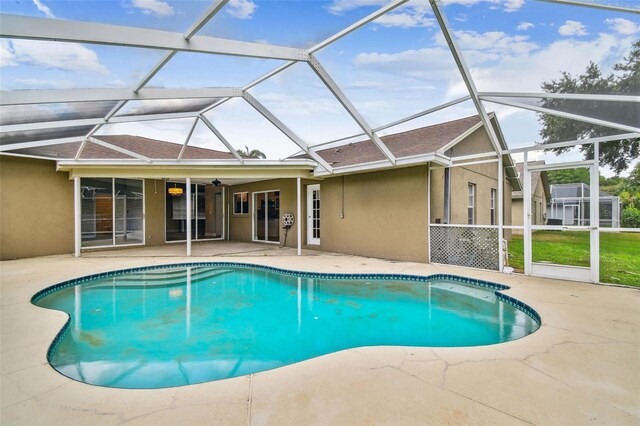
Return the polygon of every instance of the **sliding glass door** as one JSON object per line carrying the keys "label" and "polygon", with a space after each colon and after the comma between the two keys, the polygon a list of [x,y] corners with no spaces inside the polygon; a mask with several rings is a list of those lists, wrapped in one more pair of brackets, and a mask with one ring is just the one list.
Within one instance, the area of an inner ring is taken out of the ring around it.
{"label": "sliding glass door", "polygon": [[254,208],[253,215],[253,241],[273,242],[278,243],[280,232],[280,223],[279,219],[280,213],[279,207],[280,199],[279,191],[268,191],[253,193],[253,204]]}
{"label": "sliding glass door", "polygon": [[[212,240],[224,238],[224,188],[206,184],[191,184],[191,240]],[[186,241],[186,222],[187,218],[186,205],[186,185],[182,183],[177,183],[168,182],[165,189],[166,199],[165,220],[166,242],[181,241]]]}
{"label": "sliding glass door", "polygon": [[112,246],[117,245],[135,245],[144,243],[144,200],[143,181],[134,179],[94,178],[81,178],[81,239],[83,248]]}

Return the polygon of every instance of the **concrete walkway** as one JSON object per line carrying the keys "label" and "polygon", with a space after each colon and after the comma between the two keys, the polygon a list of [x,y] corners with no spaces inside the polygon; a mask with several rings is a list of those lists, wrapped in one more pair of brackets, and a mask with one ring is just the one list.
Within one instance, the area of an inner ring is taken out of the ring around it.
{"label": "concrete walkway", "polygon": [[[312,252],[313,256],[294,257],[291,253],[182,258],[132,256],[129,250],[88,255],[78,258],[59,256],[1,262],[0,267],[1,291],[1,425],[143,424],[164,425],[214,424],[337,425],[382,424],[401,425],[426,424],[534,424],[545,425],[604,424],[609,425],[640,424],[640,290],[591,285],[456,268]],[[531,305],[540,313],[544,324],[536,333],[516,341],[483,347],[453,348],[370,347],[347,350],[270,371],[222,381],[160,390],[125,390],[96,387],[73,381],[54,371],[46,361],[46,349],[67,318],[64,313],[34,307],[28,301],[36,291],[60,281],[92,273],[137,266],[202,260],[233,260],[299,270],[337,272],[385,272],[419,274],[452,273],[500,282],[512,286],[506,293]]]}

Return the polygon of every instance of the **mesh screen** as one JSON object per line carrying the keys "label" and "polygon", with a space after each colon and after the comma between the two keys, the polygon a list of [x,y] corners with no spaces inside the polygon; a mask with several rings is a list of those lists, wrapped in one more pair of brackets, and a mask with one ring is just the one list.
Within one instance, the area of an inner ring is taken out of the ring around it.
{"label": "mesh screen", "polygon": [[114,108],[118,101],[101,101],[97,102],[56,103],[35,105],[14,105],[0,106],[0,125],[8,125],[41,122],[56,121],[104,117]]}
{"label": "mesh screen", "polygon": [[43,129],[13,132],[8,132],[0,133],[0,145],[8,145],[18,143],[31,142],[66,138],[73,137],[81,137],[86,135],[92,130],[94,126],[79,126],[77,127],[69,127],[49,129]]}

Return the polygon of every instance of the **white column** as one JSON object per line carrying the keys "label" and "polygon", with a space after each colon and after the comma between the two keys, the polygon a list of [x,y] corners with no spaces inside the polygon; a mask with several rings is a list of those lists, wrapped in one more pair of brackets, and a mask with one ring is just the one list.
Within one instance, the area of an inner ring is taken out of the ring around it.
{"label": "white column", "polygon": [[594,163],[591,167],[590,180],[591,191],[590,196],[590,263],[591,281],[595,283],[600,282],[599,275],[600,252],[599,235],[600,220],[599,213],[599,142],[594,143]]}
{"label": "white column", "polygon": [[74,187],[74,257],[80,257],[81,253],[81,192],[80,177],[73,177]]}
{"label": "white column", "polygon": [[301,204],[301,178],[297,176],[296,180],[297,188],[297,222],[298,220],[297,229],[297,255],[301,257],[302,233],[302,227]]}
{"label": "white column", "polygon": [[191,256],[191,204],[192,206],[191,199],[191,178],[186,178],[186,222],[186,255],[187,257]]}
{"label": "white column", "polygon": [[[503,207],[503,192],[504,180],[503,157],[499,153],[498,164],[498,177],[497,202],[498,236],[499,264],[498,264],[500,272],[503,272],[504,264],[504,245],[503,240],[504,236],[503,229]],[[494,204],[494,209],[496,207]]]}
{"label": "white column", "polygon": [[523,210],[524,240],[524,270],[525,275],[531,275],[532,263],[532,241],[530,217],[531,203],[531,180],[529,176],[528,163],[528,153],[524,152],[523,177]]}
{"label": "white column", "polygon": [[427,262],[431,264],[431,250],[430,237],[431,229],[430,231],[431,215],[431,193],[430,189],[432,170],[431,163],[429,163],[427,167],[428,167],[427,176],[427,232],[427,251],[428,253]]}

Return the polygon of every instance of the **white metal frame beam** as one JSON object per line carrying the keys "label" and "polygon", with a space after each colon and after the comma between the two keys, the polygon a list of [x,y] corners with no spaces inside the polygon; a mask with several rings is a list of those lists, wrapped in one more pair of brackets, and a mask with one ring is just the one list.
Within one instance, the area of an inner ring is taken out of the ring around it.
{"label": "white metal frame beam", "polygon": [[236,150],[227,140],[217,129],[204,115],[199,115],[198,117],[209,129],[225,146],[241,164],[244,164],[244,160],[239,154]]}
{"label": "white metal frame beam", "polygon": [[499,99],[489,98],[484,98],[483,101],[519,108],[533,111],[546,114],[584,122],[603,126],[617,129],[629,132],[640,132],[640,127],[635,127],[622,124],[576,114],[559,111],[547,108],[530,105],[517,102],[507,101]]}
{"label": "white metal frame beam", "polygon": [[505,150],[504,153],[511,154],[552,149],[556,148],[573,147],[573,146],[590,144],[598,142],[604,142],[622,140],[627,139],[640,138],[640,133],[627,133],[601,137],[596,138],[580,139],[547,144],[539,144]]}
{"label": "white metal frame beam", "polygon": [[[434,14],[458,68],[469,93],[487,133],[492,144],[497,153],[501,154],[502,148],[498,138],[491,123],[489,116],[485,110],[478,96],[478,92],[472,77],[461,52],[452,36],[447,23],[446,18],[442,13],[436,0],[429,0]],[[502,237],[500,234],[499,238],[502,242]]]}
{"label": "white metal frame beam", "polygon": [[622,95],[585,94],[563,93],[547,93],[543,92],[539,93],[523,92],[479,92],[478,95],[481,100],[492,97],[521,98],[534,98],[555,99],[578,100],[596,101],[605,102],[627,102],[640,103],[640,96]]}
{"label": "white metal frame beam", "polygon": [[384,143],[373,131],[371,127],[342,91],[326,70],[322,66],[315,56],[310,54],[308,63],[312,69],[320,79],[336,98],[354,120],[373,142],[391,164],[396,164],[396,158],[394,155]]}
{"label": "white metal frame beam", "polygon": [[67,138],[53,139],[38,141],[19,143],[0,145],[0,152],[4,152],[17,150],[24,149],[35,148],[45,146],[50,146],[63,144],[70,143],[75,143],[80,142],[84,139],[80,136],[76,137],[71,137]]}
{"label": "white metal frame beam", "polygon": [[551,3],[561,4],[575,6],[579,6],[613,11],[640,14],[640,9],[635,9],[624,7],[611,5],[607,5],[599,3],[588,2],[576,0],[538,0],[536,1]]}
{"label": "white metal frame beam", "polygon": [[248,92],[244,90],[243,97],[246,102],[250,105],[284,134],[317,162],[322,167],[330,173],[333,173],[333,167],[328,163],[318,154],[310,150],[307,143],[290,129],[273,114],[270,111]]}
{"label": "white metal frame beam", "polygon": [[181,161],[183,157],[186,150],[188,144],[193,134],[198,123],[198,118],[196,118],[193,123],[190,129],[181,149],[177,158],[177,161]]}
{"label": "white metal frame beam", "polygon": [[129,88],[79,89],[28,90],[6,90],[0,91],[0,105],[4,106],[9,105],[41,104],[52,103],[106,101],[158,100],[177,99],[191,99],[233,97],[241,96],[242,89],[230,87],[220,88],[200,88],[194,89],[178,88],[174,89],[164,88],[151,88],[143,89],[136,93]]}
{"label": "white metal frame beam", "polygon": [[0,14],[0,37],[10,38],[96,44],[116,46],[204,53],[298,61],[306,61],[309,53],[304,49],[233,40],[204,36],[194,36],[189,39],[185,39],[185,35],[180,33],[133,27],[105,24],[42,18],[4,14]]}
{"label": "white metal frame beam", "polygon": [[[94,125],[99,126],[109,124],[135,122],[164,120],[175,119],[191,118],[199,116],[197,112],[183,112],[181,113],[153,114],[143,115],[133,115],[129,116],[113,117],[108,120],[101,118],[96,118],[54,121],[47,121],[31,123],[25,123],[1,126],[0,133],[13,132],[18,132],[34,130],[51,129]],[[91,133],[84,137],[92,136],[98,129],[92,129]]]}

